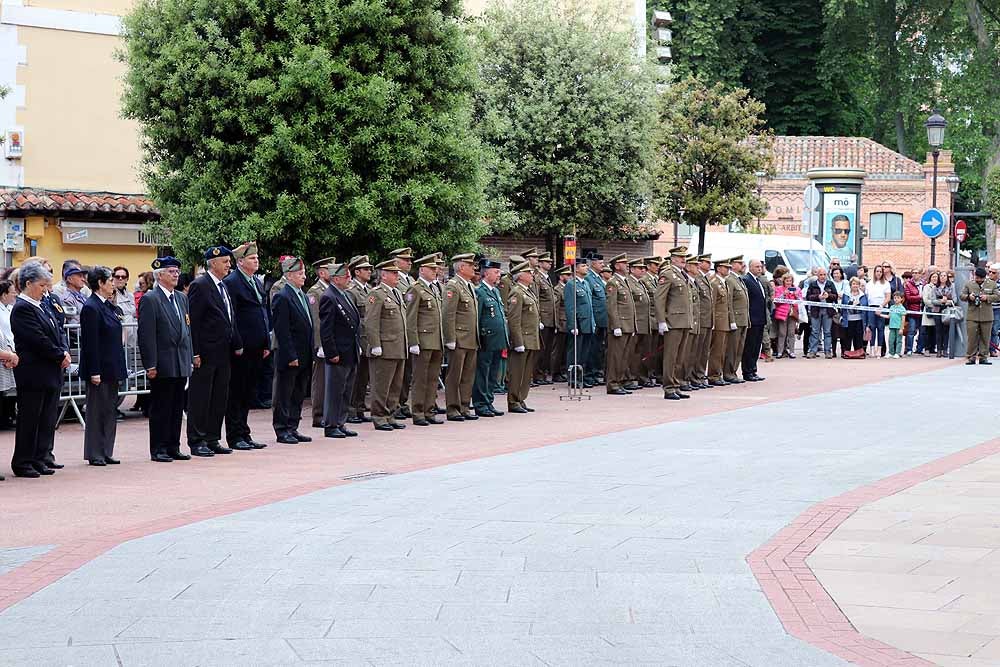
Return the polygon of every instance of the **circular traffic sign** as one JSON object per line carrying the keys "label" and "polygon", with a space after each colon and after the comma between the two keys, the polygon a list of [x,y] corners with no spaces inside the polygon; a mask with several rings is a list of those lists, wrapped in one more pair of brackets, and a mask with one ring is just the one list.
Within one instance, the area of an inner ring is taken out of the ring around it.
{"label": "circular traffic sign", "polygon": [[964,242],[967,236],[968,232],[967,225],[964,220],[959,220],[955,222],[955,227],[954,234],[956,239],[959,243]]}
{"label": "circular traffic sign", "polygon": [[920,228],[923,234],[927,237],[933,239],[938,237],[947,229],[948,215],[940,209],[934,208],[926,210],[922,215],[920,221]]}

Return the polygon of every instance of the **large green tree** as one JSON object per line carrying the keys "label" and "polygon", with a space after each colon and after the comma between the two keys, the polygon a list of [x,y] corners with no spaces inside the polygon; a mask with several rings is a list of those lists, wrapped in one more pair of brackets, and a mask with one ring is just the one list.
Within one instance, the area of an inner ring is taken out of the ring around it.
{"label": "large green tree", "polygon": [[450,0],[140,0],[124,21],[125,115],[141,122],[147,188],[164,214],[160,225],[170,233],[176,252],[193,260],[207,244],[257,239],[268,256],[286,253],[347,256],[356,251],[379,252],[408,244],[421,251],[469,248],[479,239],[482,180],[480,146],[469,129],[475,71],[467,39],[459,23],[461,2]]}
{"label": "large green tree", "polygon": [[701,232],[698,251],[703,252],[706,226],[750,220],[766,212],[766,204],[756,195],[756,174],[772,170],[772,143],[770,133],[764,128],[763,105],[751,97],[746,89],[727,90],[721,82],[708,87],[693,76],[672,84],[662,95],[658,105],[660,121],[657,139],[658,163],[654,176],[654,202],[656,214],[665,220],[680,221],[697,226]]}
{"label": "large green tree", "polygon": [[514,0],[510,3],[493,5],[472,26],[479,62],[481,85],[475,103],[476,132],[490,152],[490,176],[487,187],[493,231],[555,235],[577,229],[578,234],[596,238],[637,236],[645,231],[655,116],[653,67],[638,57],[630,27],[607,13],[582,11],[581,5],[533,0]]}

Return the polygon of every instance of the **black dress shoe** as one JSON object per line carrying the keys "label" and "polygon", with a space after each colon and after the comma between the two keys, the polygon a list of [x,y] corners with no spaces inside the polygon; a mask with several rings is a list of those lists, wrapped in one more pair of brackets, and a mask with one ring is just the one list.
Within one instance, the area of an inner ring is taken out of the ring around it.
{"label": "black dress shoe", "polygon": [[462,415],[466,421],[473,421],[478,419],[479,417],[471,413],[465,413]]}
{"label": "black dress shoe", "polygon": [[583,385],[584,390],[585,389],[590,389],[594,387],[595,385],[594,383],[590,383],[585,381]]}
{"label": "black dress shoe", "polygon": [[54,470],[63,469],[65,465],[57,463],[53,460],[45,461],[44,464],[47,467]]}
{"label": "black dress shoe", "polygon": [[403,424],[398,422],[392,422],[389,424],[392,429],[397,430],[401,430],[406,428],[407,427]]}
{"label": "black dress shoe", "polygon": [[360,417],[354,416],[355,417],[351,417],[347,418],[346,422],[348,423],[357,424],[364,423],[364,419]]}
{"label": "black dress shoe", "polygon": [[681,400],[681,395],[677,392],[668,392],[664,394],[664,400]]}
{"label": "black dress shoe", "polygon": [[980,365],[992,365],[992,362],[991,362],[986,359],[981,359],[979,362]]}
{"label": "black dress shoe", "polygon": [[165,455],[174,460],[190,460],[191,456],[187,454],[184,454],[178,451],[179,452],[170,452]]}
{"label": "black dress shoe", "polygon": [[682,392],[688,391],[692,391],[693,389],[691,385],[687,384],[683,384],[679,386],[679,390]]}
{"label": "black dress shoe", "polygon": [[281,444],[299,444],[300,441],[293,435],[287,434],[276,437],[277,442]]}
{"label": "black dress shoe", "polygon": [[346,438],[346,434],[336,427],[324,429],[324,437],[331,438]]}
{"label": "black dress shoe", "polygon": [[344,426],[340,426],[339,428],[344,435],[348,437],[354,437],[359,436],[357,432],[349,429]]}
{"label": "black dress shoe", "polygon": [[680,398],[683,399],[689,399],[692,397],[688,394],[682,393],[679,393]]}
{"label": "black dress shoe", "polygon": [[493,416],[503,416],[506,412],[498,410],[494,407],[490,405],[490,409],[493,414]]}
{"label": "black dress shoe", "polygon": [[374,427],[375,430],[382,431],[393,431],[394,429],[390,424],[386,423],[387,424],[376,424]]}
{"label": "black dress shoe", "polygon": [[508,408],[508,412],[516,414],[526,414],[529,412],[521,406],[514,406]]}
{"label": "black dress shoe", "polygon": [[300,442],[311,442],[312,438],[304,435],[297,431],[292,432],[292,436]]}
{"label": "black dress shoe", "polygon": [[492,411],[482,410],[476,410],[474,414],[478,417],[492,418],[494,415]]}
{"label": "black dress shoe", "polygon": [[103,467],[107,465],[105,461],[100,459],[97,459],[89,461],[89,465],[94,466]]}
{"label": "black dress shoe", "polygon": [[728,385],[728,383],[722,380],[714,380],[710,381],[709,386],[716,387],[723,387]]}
{"label": "black dress shoe", "polygon": [[635,391],[641,389],[641,385],[636,382],[631,382],[626,384],[623,388],[630,391]]}
{"label": "black dress shoe", "polygon": [[427,418],[427,422],[432,425],[440,425],[444,423],[444,422],[433,417]]}
{"label": "black dress shoe", "polygon": [[207,446],[203,444],[198,444],[191,448],[191,455],[201,457],[214,457],[215,453]]}
{"label": "black dress shoe", "polygon": [[745,380],[740,379],[735,377],[731,379],[725,378],[725,381],[731,384],[740,384],[745,383]]}
{"label": "black dress shoe", "polygon": [[252,445],[243,441],[238,441],[228,446],[233,450],[247,451],[251,451],[254,449]]}
{"label": "black dress shoe", "polygon": [[324,422],[322,421],[313,420],[312,423],[312,427],[315,428],[325,428]]}
{"label": "black dress shoe", "polygon": [[523,403],[519,406],[521,407],[525,410],[530,413],[535,411],[534,409],[530,407]]}
{"label": "black dress shoe", "polygon": [[449,421],[453,421],[460,422],[465,421],[465,417],[461,415],[451,415],[447,417],[448,422]]}
{"label": "black dress shoe", "polygon": [[105,463],[109,465],[116,465],[120,464],[120,460],[112,458],[113,457],[106,457],[105,459]]}
{"label": "black dress shoe", "polygon": [[36,470],[40,475],[47,476],[55,474],[55,470],[48,467],[44,467]]}
{"label": "black dress shoe", "polygon": [[614,389],[610,389],[605,392],[609,395],[629,395],[630,392],[627,391],[622,388],[618,388]]}
{"label": "black dress shoe", "polygon": [[973,359],[968,360],[965,365],[975,365],[976,363],[977,362]]}
{"label": "black dress shoe", "polygon": [[206,446],[215,454],[231,454],[233,450],[218,443],[210,443]]}
{"label": "black dress shoe", "polygon": [[263,443],[259,443],[249,439],[244,442],[251,445],[253,449],[262,449],[267,447],[267,445]]}
{"label": "black dress shoe", "polygon": [[417,426],[429,426],[430,422],[426,419],[415,419],[412,423]]}
{"label": "black dress shoe", "polygon": [[38,478],[41,476],[40,473],[33,469],[27,469],[23,470],[13,470],[15,477],[32,478]]}
{"label": "black dress shoe", "polygon": [[435,405],[434,409],[434,413],[437,414],[446,414],[448,410],[439,407]]}

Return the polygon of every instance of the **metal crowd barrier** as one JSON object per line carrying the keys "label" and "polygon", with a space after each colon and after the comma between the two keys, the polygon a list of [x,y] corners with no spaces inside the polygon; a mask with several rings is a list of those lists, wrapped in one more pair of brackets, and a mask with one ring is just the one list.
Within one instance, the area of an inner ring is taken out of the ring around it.
{"label": "metal crowd barrier", "polygon": [[[81,426],[85,424],[84,412],[80,408],[86,404],[86,389],[89,379],[79,376],[79,364],[81,354],[79,328],[79,324],[66,324],[65,329],[69,344],[71,364],[65,371],[64,382],[60,398],[62,405],[57,423],[61,423],[71,408]],[[127,376],[120,384],[118,395],[120,405],[126,395],[149,394],[149,388],[145,370],[142,365],[138,346],[137,323],[133,324],[123,324],[123,341],[125,352]]]}

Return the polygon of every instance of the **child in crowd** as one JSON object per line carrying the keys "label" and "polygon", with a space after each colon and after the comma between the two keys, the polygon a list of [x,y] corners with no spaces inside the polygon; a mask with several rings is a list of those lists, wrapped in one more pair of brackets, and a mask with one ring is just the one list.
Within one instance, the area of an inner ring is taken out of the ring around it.
{"label": "child in crowd", "polygon": [[902,332],[903,322],[906,315],[906,309],[904,305],[904,293],[897,291],[892,294],[892,305],[888,308],[889,330],[889,344],[888,357],[898,359],[901,357],[902,345]]}

